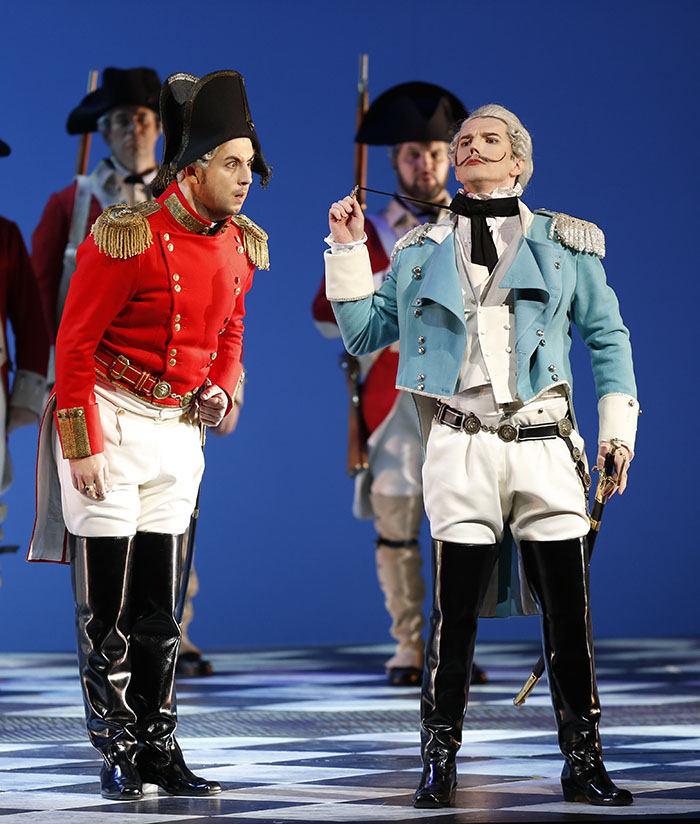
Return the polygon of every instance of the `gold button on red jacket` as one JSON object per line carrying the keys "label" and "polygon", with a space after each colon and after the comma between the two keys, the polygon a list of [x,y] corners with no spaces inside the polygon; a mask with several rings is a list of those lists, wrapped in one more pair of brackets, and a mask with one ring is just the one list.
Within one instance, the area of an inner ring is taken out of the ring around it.
{"label": "gold button on red jacket", "polygon": [[[244,216],[236,216],[220,227],[216,234],[208,234],[211,226],[190,208],[175,182],[158,199],[132,208],[109,207],[96,222],[92,235],[78,248],[77,267],[72,279],[56,342],[56,418],[65,458],[83,457],[103,451],[102,429],[94,391],[96,362],[94,356],[98,347],[127,359],[131,365],[155,377],[163,385],[148,398],[151,402],[177,405],[179,398],[201,386],[207,378],[222,388],[232,402],[242,375],[241,357],[245,296],[251,285],[255,266],[267,268],[267,235]],[[118,365],[111,373],[115,377],[120,370]],[[236,253],[244,245],[247,254]],[[170,390],[165,398],[163,386]]]}

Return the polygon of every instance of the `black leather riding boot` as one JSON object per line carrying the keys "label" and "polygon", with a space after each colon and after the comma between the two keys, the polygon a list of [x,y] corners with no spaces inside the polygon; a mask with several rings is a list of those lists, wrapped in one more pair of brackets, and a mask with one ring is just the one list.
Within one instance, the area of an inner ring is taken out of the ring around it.
{"label": "black leather riding boot", "polygon": [[462,729],[472,665],[479,613],[498,554],[498,545],[468,545],[433,541],[433,601],[421,699],[421,739],[423,770],[421,782],[413,798],[414,807],[444,807],[452,804],[456,787],[455,756],[461,744]]}
{"label": "black leather riding boot", "polygon": [[580,801],[603,806],[623,806],[633,803],[632,794],[616,787],[605,770],[598,728],[600,715],[593,650],[593,640],[589,593],[588,551],[585,538],[549,542],[521,541],[520,547],[524,570],[541,613],[544,654],[558,731],[559,744],[566,761],[562,775],[562,787],[566,801]]}
{"label": "black leather riding boot", "polygon": [[177,724],[175,693],[175,674],[181,631],[175,616],[181,573],[181,535],[139,532],[134,537],[132,587],[132,615],[130,640],[132,675],[128,696],[137,716],[133,729],[141,746],[136,757],[137,768],[144,782],[157,784],[171,795],[209,795],[220,791],[219,785],[194,775],[186,765],[174,735]]}
{"label": "black leather riding boot", "polygon": [[105,762],[101,770],[101,793],[106,798],[123,800],[138,799],[142,794],[142,784],[134,765],[137,743],[130,728],[136,718],[127,698],[131,672],[129,657],[129,595],[133,537],[84,538],[69,534],[68,540],[71,562],[71,578],[76,608],[76,625],[79,669],[84,700],[88,732],[91,742],[101,753]]}

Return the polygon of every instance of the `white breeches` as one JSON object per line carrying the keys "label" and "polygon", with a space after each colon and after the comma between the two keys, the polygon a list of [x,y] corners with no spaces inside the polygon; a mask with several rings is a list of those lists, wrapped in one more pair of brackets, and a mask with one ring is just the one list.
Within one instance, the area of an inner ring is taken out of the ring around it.
{"label": "white breeches", "polygon": [[[515,540],[553,541],[582,537],[590,530],[583,487],[566,444],[561,438],[506,443],[495,434],[481,431],[473,436],[433,421],[428,441],[423,472],[425,509],[431,524],[433,539],[466,544],[494,544],[502,540],[505,523],[509,523]],[[557,421],[566,416],[567,400],[557,397],[537,400],[524,406],[509,418],[510,423],[530,425]],[[503,421],[501,412],[473,408],[474,412],[486,426],[496,426]],[[583,439],[574,430],[570,436],[575,446],[584,451]]]}
{"label": "white breeches", "polygon": [[63,458],[57,434],[55,451],[61,488],[62,510],[68,532],[83,537],[117,537],[134,535],[137,531],[182,534],[188,528],[204,466],[198,425],[192,423],[186,411],[179,408],[154,406],[113,385],[98,380],[95,389],[104,435],[104,453],[113,487],[104,500],[92,500],[75,490],[71,482],[69,461]]}

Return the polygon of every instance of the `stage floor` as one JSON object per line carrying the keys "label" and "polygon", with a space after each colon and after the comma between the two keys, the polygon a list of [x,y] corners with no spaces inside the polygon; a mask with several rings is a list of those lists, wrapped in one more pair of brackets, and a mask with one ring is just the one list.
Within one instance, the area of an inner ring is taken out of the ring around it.
{"label": "stage floor", "polygon": [[210,799],[176,798],[150,791],[140,802],[109,802],[99,796],[99,757],[86,741],[74,656],[69,654],[0,654],[0,824],[149,824],[239,820],[262,823],[359,821],[510,822],[700,818],[700,641],[693,639],[598,641],[597,658],[607,767],[615,781],[635,793],[634,807],[608,810],[563,802],[558,779],[561,767],[546,684],[541,684],[522,708],[511,703],[540,651],[530,642],[479,644],[476,658],[489,674],[489,683],[473,689],[458,768],[459,784],[455,809],[414,811],[409,802],[420,775],[418,740],[418,689],[387,687],[381,670],[390,647],[295,648],[225,652],[210,656],[217,672],[209,678],[179,681],[179,739],[190,765],[223,785],[223,794]]}

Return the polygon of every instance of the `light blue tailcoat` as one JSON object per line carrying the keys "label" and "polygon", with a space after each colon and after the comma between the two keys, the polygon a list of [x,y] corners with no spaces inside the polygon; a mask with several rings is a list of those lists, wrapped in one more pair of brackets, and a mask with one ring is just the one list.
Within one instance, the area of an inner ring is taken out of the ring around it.
{"label": "light blue tailcoat", "polygon": [[[518,396],[524,403],[556,385],[565,385],[571,401],[572,373],[569,359],[572,323],[576,325],[590,352],[598,399],[611,393],[637,397],[628,331],[621,318],[616,295],[607,284],[605,272],[598,256],[573,250],[548,237],[552,215],[534,214],[526,234],[522,236],[511,264],[495,281],[504,296],[513,289]],[[353,355],[367,354],[399,341],[398,387],[413,392],[426,438],[435,397],[451,397],[457,389],[466,343],[465,311],[455,252],[454,218],[435,226],[419,241],[396,252],[391,270],[379,291],[363,299],[332,302],[346,349]],[[507,539],[481,615],[509,616],[537,611],[526,589],[520,585],[517,557]]]}
{"label": "light blue tailcoat", "polygon": [[[589,348],[598,398],[613,392],[637,397],[628,329],[623,324],[614,290],[608,286],[602,264],[595,255],[573,251],[548,237],[551,217],[535,214],[526,235],[521,238],[514,260],[497,284],[504,294],[513,289],[518,396],[525,403],[557,383],[573,384],[569,357],[572,321]],[[454,231],[448,231],[440,243],[426,235],[422,244],[410,245],[396,253],[392,268],[381,288],[372,296],[359,300],[332,303],[346,349],[353,355],[367,354],[399,340],[400,348],[397,386],[415,393],[438,397],[451,397],[456,391],[465,348],[466,332],[461,284],[456,262]]]}

